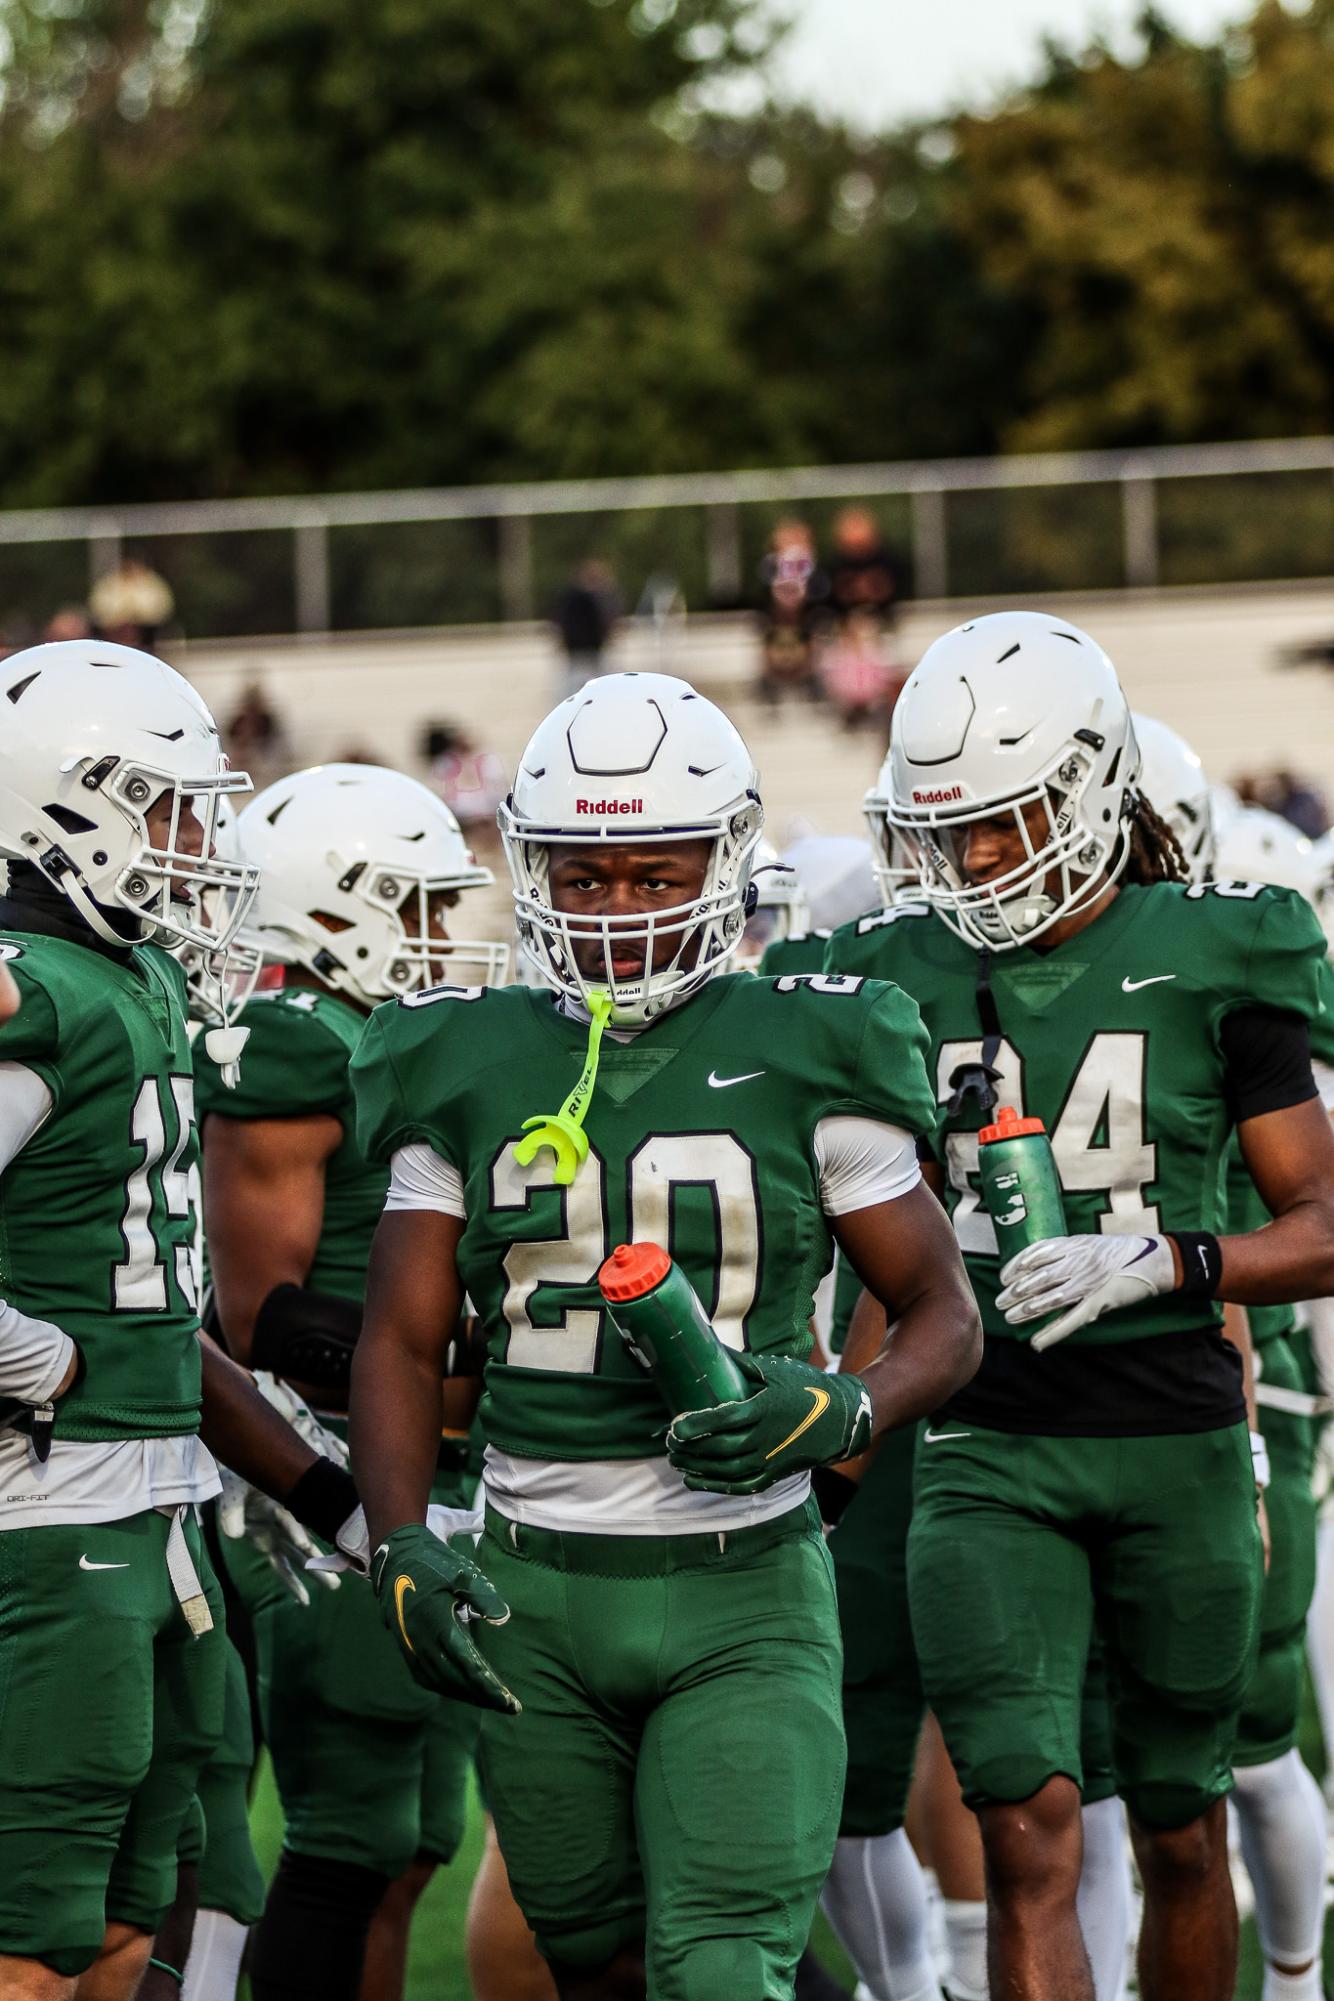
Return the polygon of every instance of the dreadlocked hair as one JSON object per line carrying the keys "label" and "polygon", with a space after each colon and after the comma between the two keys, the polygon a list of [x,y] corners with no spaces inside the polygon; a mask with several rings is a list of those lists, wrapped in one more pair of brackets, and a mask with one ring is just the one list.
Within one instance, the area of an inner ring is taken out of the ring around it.
{"label": "dreadlocked hair", "polygon": [[1125,873],[1128,881],[1141,885],[1165,882],[1189,882],[1190,874],[1186,859],[1175,834],[1143,793],[1135,793],[1129,818],[1129,855]]}

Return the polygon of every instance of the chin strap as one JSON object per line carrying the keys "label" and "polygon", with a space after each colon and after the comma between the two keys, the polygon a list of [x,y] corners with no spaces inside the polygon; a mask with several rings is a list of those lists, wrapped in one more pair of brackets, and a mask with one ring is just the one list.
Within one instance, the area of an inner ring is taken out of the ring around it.
{"label": "chin strap", "polygon": [[586,1058],[581,1077],[556,1114],[535,1116],[524,1121],[522,1130],[528,1135],[517,1144],[514,1156],[521,1167],[531,1163],[540,1147],[550,1147],[556,1157],[553,1178],[558,1185],[569,1186],[589,1152],[589,1141],[582,1127],[595,1087],[602,1034],[612,1014],[612,998],[604,988],[589,989],[590,1022]]}
{"label": "chin strap", "polygon": [[995,1086],[1001,1076],[996,1064],[1003,1035],[991,981],[992,952],[985,947],[980,953],[975,991],[975,1003],[983,1038],[980,1062],[960,1064],[949,1076],[951,1094],[947,1107],[948,1116],[956,1117],[960,1114],[968,1097],[976,1096],[980,1113],[990,1114],[999,1102]]}

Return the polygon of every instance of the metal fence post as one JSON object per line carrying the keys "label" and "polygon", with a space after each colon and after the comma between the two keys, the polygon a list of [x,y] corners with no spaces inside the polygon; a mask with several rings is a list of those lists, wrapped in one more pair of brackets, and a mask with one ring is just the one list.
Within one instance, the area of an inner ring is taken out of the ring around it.
{"label": "metal fence post", "polygon": [[932,488],[918,488],[911,493],[911,516],[915,595],[920,598],[943,599],[948,595],[948,531],[945,491]]}
{"label": "metal fence post", "polygon": [[294,530],[294,580],[296,625],[299,636],[312,638],[326,636],[332,628],[331,593],[328,522],[320,517],[309,517],[297,523]]}
{"label": "metal fence post", "polygon": [[1159,583],[1159,559],[1156,482],[1152,477],[1139,473],[1124,474],[1121,481],[1123,552],[1125,585],[1132,588],[1153,589]]}
{"label": "metal fence post", "polygon": [[711,604],[722,606],[736,604],[742,596],[742,544],[739,506],[734,502],[723,502],[706,507],[707,586]]}
{"label": "metal fence post", "polygon": [[522,514],[505,514],[498,518],[498,559],[500,604],[503,619],[513,622],[528,621],[534,616],[534,584],[531,516]]}

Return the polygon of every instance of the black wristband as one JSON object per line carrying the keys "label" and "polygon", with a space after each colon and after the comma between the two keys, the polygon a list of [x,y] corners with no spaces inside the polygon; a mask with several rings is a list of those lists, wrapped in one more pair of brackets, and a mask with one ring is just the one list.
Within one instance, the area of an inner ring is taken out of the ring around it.
{"label": "black wristband", "polygon": [[859,1491],[859,1483],[836,1471],[833,1467],[818,1465],[812,1471],[812,1489],[823,1523],[831,1527],[837,1523]]}
{"label": "black wristband", "polygon": [[1212,1232],[1168,1232],[1169,1240],[1177,1246],[1181,1259],[1183,1276],[1178,1290],[1182,1296],[1213,1299],[1222,1277],[1222,1256],[1218,1238]]}
{"label": "black wristband", "polygon": [[329,1459],[320,1457],[303,1473],[282,1503],[303,1526],[331,1544],[335,1542],[338,1531],[359,1505],[359,1495],[352,1475]]}

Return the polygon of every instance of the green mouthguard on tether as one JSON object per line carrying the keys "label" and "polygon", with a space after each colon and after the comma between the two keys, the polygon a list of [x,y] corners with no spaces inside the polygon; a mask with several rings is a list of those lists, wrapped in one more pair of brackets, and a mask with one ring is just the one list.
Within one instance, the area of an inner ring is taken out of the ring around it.
{"label": "green mouthguard on tether", "polygon": [[528,1136],[517,1144],[514,1155],[519,1165],[526,1166],[533,1161],[539,1148],[549,1146],[555,1155],[554,1180],[558,1185],[569,1186],[589,1152],[589,1141],[582,1127],[595,1087],[602,1034],[612,1014],[612,998],[604,988],[589,989],[590,1020],[586,1060],[581,1076],[557,1114],[538,1115],[524,1121],[523,1130]]}

